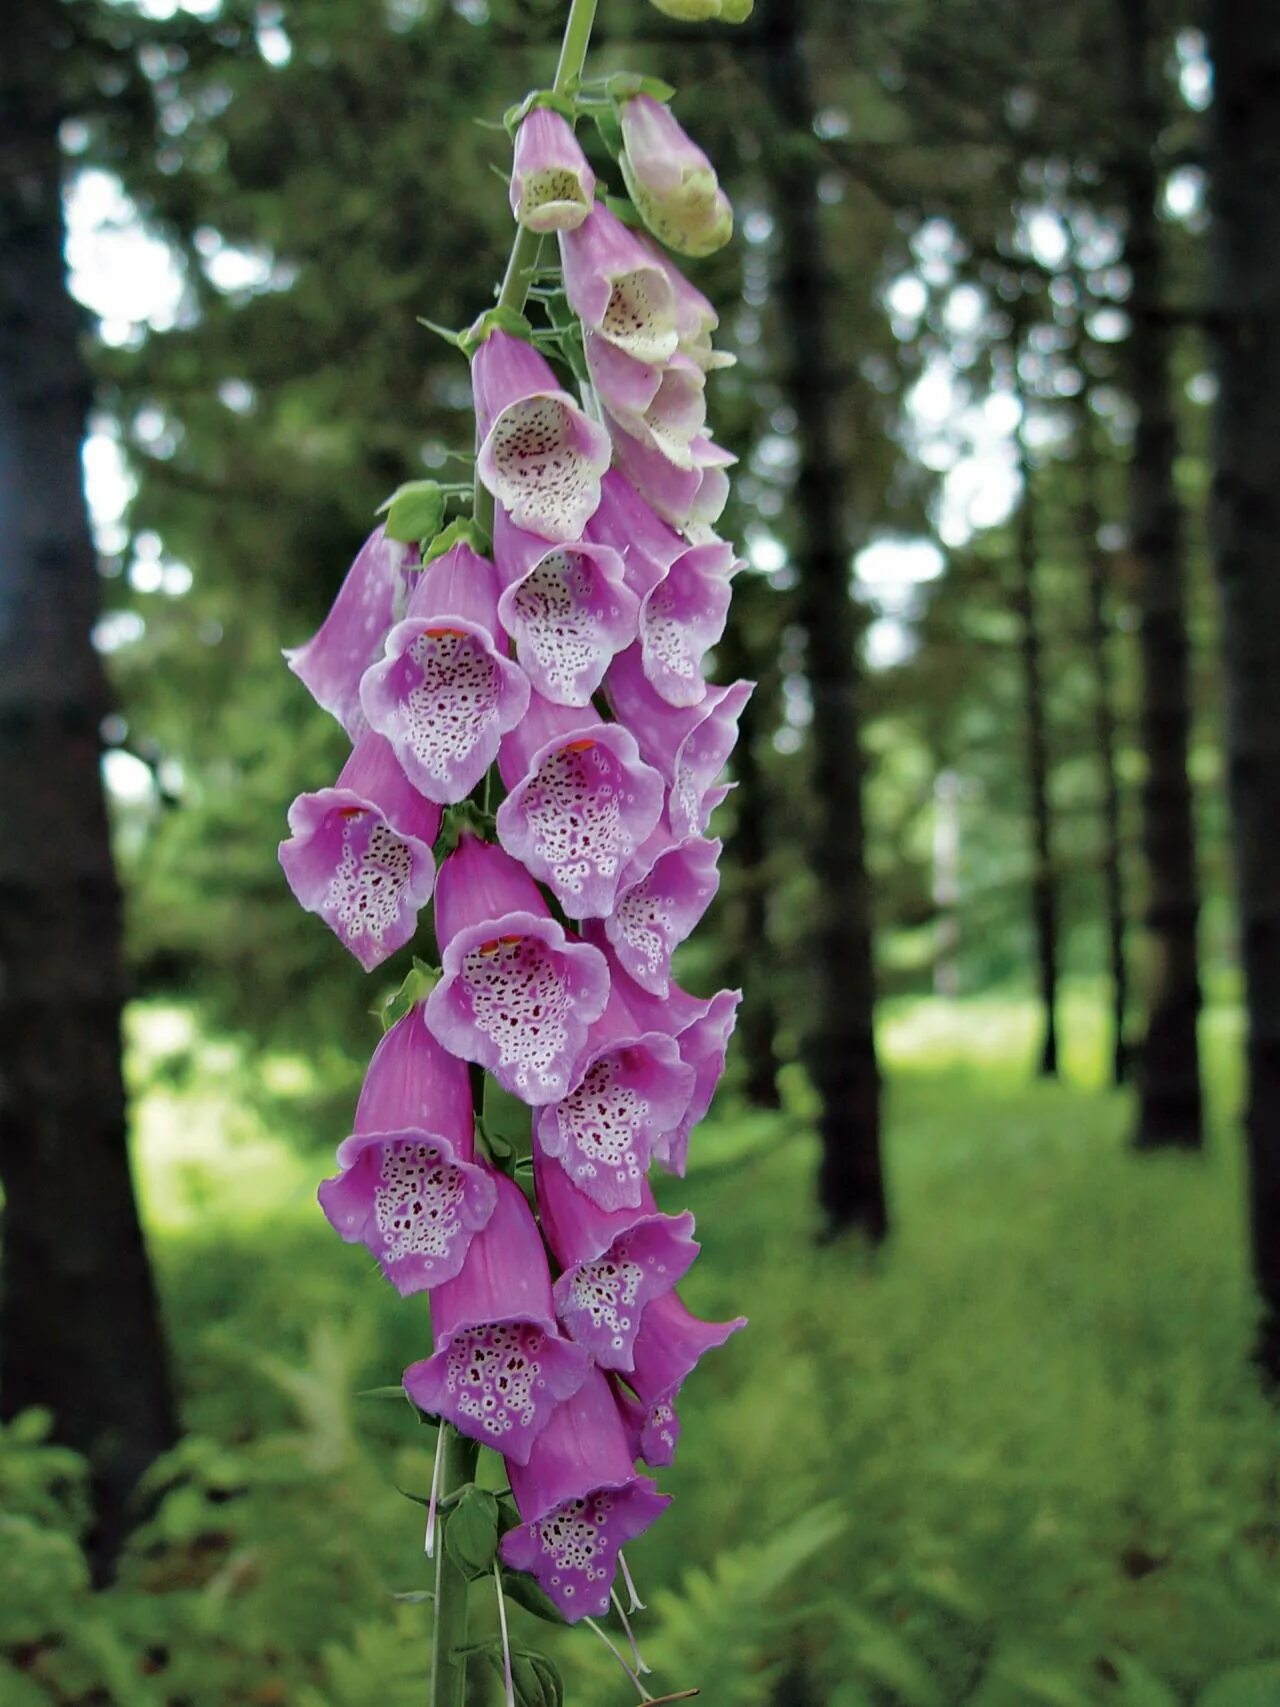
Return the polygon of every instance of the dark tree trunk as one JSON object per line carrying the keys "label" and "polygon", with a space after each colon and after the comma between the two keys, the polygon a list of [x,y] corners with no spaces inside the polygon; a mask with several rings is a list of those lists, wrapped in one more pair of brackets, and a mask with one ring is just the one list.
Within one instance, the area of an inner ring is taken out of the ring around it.
{"label": "dark tree trunk", "polygon": [[99,726],[108,700],[90,634],[99,582],[81,486],[81,444],[90,390],[79,348],[80,323],[64,279],[57,102],[51,70],[68,50],[66,13],[57,0],[24,0],[9,16],[0,76],[0,678],[0,1049],[0,1174],[5,1194],[0,1341],[0,1407],[6,1417],[35,1404],[52,1409],[58,1438],[89,1455],[96,1501],[95,1560],[105,1572],[126,1529],[128,1500],[137,1478],[175,1435],[157,1307],[132,1191],[120,1063],[120,915],[99,771]]}
{"label": "dark tree trunk", "polygon": [[874,999],[870,893],[865,863],[855,624],[850,592],[850,556],[844,473],[836,443],[841,367],[847,356],[833,347],[831,324],[832,286],[824,265],[813,132],[813,105],[802,41],[803,7],[771,3],[760,22],[764,69],[778,124],[770,146],[780,240],[776,291],[787,365],[787,388],[798,418],[800,459],[794,495],[799,622],[804,631],[812,704],[813,838],[809,853],[815,884],[812,948],[812,1004],[803,1051],[820,1101],[821,1164],[818,1195],[832,1231],[858,1229],[877,1241],[888,1231],[880,1146],[880,1080],[873,1029]]}
{"label": "dark tree trunk", "polygon": [[1085,556],[1090,646],[1094,663],[1094,723],[1096,756],[1102,780],[1103,843],[1101,860],[1112,1017],[1112,1080],[1117,1087],[1124,1083],[1128,1074],[1127,1035],[1128,977],[1122,854],[1121,800],[1116,759],[1117,731],[1111,651],[1113,639],[1109,611],[1110,559],[1100,540],[1102,522],[1099,492],[1099,468],[1088,389],[1082,394],[1078,430],[1077,464],[1082,487],[1077,523],[1080,546]]}
{"label": "dark tree trunk", "polygon": [[1186,579],[1181,514],[1173,480],[1177,441],[1172,399],[1170,331],[1163,309],[1164,267],[1158,220],[1159,180],[1154,157],[1162,118],[1148,0],[1120,0],[1123,112],[1130,136],[1117,175],[1127,217],[1126,257],[1131,273],[1131,330],[1127,345],[1128,383],[1137,421],[1129,471],[1131,546],[1137,571],[1142,667],[1141,733],[1147,769],[1142,794],[1142,842],[1147,871],[1146,1028],[1137,1061],[1138,1116],[1134,1139],[1138,1148],[1199,1147],[1202,1140],[1202,1099],[1196,1028],[1201,1002],[1197,956],[1198,893],[1188,755],[1191,715]]}
{"label": "dark tree trunk", "polygon": [[740,718],[738,743],[733,756],[735,833],[732,842],[732,866],[728,916],[730,981],[740,984],[744,993],[737,1024],[738,1054],[744,1065],[746,1098],[755,1108],[778,1109],[777,1007],[774,996],[776,961],[769,943],[769,790],[759,756],[768,699],[766,676],[772,674],[752,654],[745,635],[752,616],[753,593],[768,590],[740,583],[731,624],[719,649],[723,679],[758,677],[757,689]]}
{"label": "dark tree trunk", "polygon": [[1025,437],[1025,398],[1023,396],[1024,420],[1018,428],[1017,445],[1022,494],[1016,521],[1016,576],[1013,602],[1020,626],[1019,648],[1022,673],[1025,752],[1033,838],[1031,903],[1039,989],[1044,1017],[1044,1030],[1038,1070],[1041,1076],[1052,1077],[1058,1074],[1057,999],[1058,973],[1058,888],[1053,858],[1046,703],[1042,663],[1043,646],[1037,596],[1038,550],[1035,485]]}
{"label": "dark tree trunk", "polygon": [[1247,1138],[1254,1268],[1262,1306],[1258,1357],[1271,1380],[1280,1384],[1280,852],[1280,571],[1276,559],[1280,530],[1280,12],[1239,0],[1212,0],[1208,14],[1214,74],[1212,266],[1219,390],[1216,412],[1212,514],[1214,553],[1222,597],[1227,698],[1227,742],[1247,1016]]}

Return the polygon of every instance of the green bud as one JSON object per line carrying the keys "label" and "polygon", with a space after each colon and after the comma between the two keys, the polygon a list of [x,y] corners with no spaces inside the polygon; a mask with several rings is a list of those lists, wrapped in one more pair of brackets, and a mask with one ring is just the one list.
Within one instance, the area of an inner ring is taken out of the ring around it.
{"label": "green bud", "polygon": [[652,4],[663,14],[681,21],[704,21],[719,17],[722,9],[722,0],[651,0]]}
{"label": "green bud", "polygon": [[732,24],[742,23],[752,14],[754,0],[722,0],[720,15],[722,21]]}

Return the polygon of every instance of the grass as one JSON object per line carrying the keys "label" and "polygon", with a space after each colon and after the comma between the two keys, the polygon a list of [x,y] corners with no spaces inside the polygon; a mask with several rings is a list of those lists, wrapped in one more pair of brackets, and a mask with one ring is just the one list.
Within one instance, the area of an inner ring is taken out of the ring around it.
{"label": "grass", "polygon": [[[886,1018],[888,1168],[896,1232],[883,1253],[817,1244],[806,1088],[793,1078],[781,1117],[725,1108],[700,1136],[688,1181],[663,1183],[663,1206],[695,1209],[704,1251],[683,1292],[702,1315],[749,1314],[752,1328],[708,1359],[684,1392],[682,1452],[662,1483],[678,1496],[666,1519],[628,1554],[653,1609],[647,1643],[664,1689],[701,1683],[708,1707],[1176,1707],[1280,1704],[1279,1429],[1247,1370],[1250,1304],[1244,1260],[1232,1010],[1215,1010],[1205,1024],[1215,1132],[1204,1157],[1130,1155],[1127,1100],[1102,1088],[1103,1023],[1084,989],[1066,1003],[1066,1084],[1030,1083],[1034,1015],[1017,1000],[893,1005]],[[419,1516],[393,1489],[427,1485],[430,1437],[403,1408],[351,1396],[395,1376],[426,1345],[424,1306],[395,1299],[360,1252],[333,1241],[312,1202],[328,1153],[300,1154],[288,1135],[312,1118],[327,1142],[337,1136],[354,1075],[276,1061],[246,1108],[239,1061],[155,1010],[136,1017],[140,1169],[193,1442],[121,1588],[100,1599],[94,1614],[129,1653],[133,1629],[163,1623],[165,1660],[137,1702],[354,1707],[421,1701],[423,1608],[390,1597],[424,1585]],[[632,1697],[623,1675],[585,1633],[550,1632],[575,1707],[618,1707]]]}

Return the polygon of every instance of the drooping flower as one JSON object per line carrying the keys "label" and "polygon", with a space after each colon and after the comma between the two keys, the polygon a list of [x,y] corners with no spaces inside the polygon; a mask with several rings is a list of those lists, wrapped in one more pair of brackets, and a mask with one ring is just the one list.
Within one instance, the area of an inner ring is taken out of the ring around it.
{"label": "drooping flower", "polygon": [[423,1411],[444,1417],[466,1435],[500,1451],[510,1464],[526,1464],[535,1442],[561,1404],[580,1388],[590,1364],[582,1348],[561,1336],[556,1325],[548,1264],[536,1223],[520,1188],[505,1176],[489,1170],[497,1201],[486,1224],[472,1239],[460,1272],[431,1291],[434,1354],[404,1370],[404,1390]]}
{"label": "drooping flower", "polygon": [[607,1612],[619,1549],[645,1531],[670,1503],[670,1497],[659,1494],[649,1478],[635,1473],[627,1434],[604,1376],[594,1367],[575,1394],[558,1407],[536,1442],[526,1464],[509,1465],[511,1485],[523,1522],[504,1536],[499,1549],[506,1565],[532,1574],[569,1623]]}
{"label": "drooping flower", "polygon": [[546,883],[571,919],[606,915],[612,910],[623,871],[658,823],[664,808],[665,786],[662,776],[642,760],[635,739],[620,723],[603,723],[591,707],[580,710],[557,706],[534,695],[524,720],[504,738],[499,757],[500,774],[509,791],[496,816],[500,843],[536,878]]}
{"label": "drooping flower", "polygon": [[534,1145],[564,1169],[578,1189],[607,1211],[636,1207],[642,1204],[645,1178],[652,1155],[670,1153],[672,1142],[687,1119],[689,1103],[697,1087],[697,1070],[685,1062],[669,1027],[640,1022],[628,1004],[616,995],[590,1032],[581,1075],[562,1099],[538,1108],[533,1119]]}
{"label": "drooping flower", "polygon": [[584,344],[587,366],[597,396],[609,416],[637,440],[684,470],[694,467],[693,441],[704,433],[706,422],[705,375],[692,360],[678,352],[660,366],[640,362],[595,334],[587,334]]}
{"label": "drooping flower", "polygon": [[[515,525],[551,542],[577,541],[599,502],[601,477],[610,464],[608,433],[563,390],[549,364],[529,343],[497,329],[482,342],[472,359],[472,378],[477,418],[477,474],[488,491],[508,510]],[[571,230],[560,235],[563,242],[577,236]]]}
{"label": "drooping flower", "polygon": [[693,361],[704,372],[736,365],[737,358],[729,352],[713,349],[712,336],[720,324],[720,318],[713,304],[683,273],[660,247],[647,238],[642,238],[643,245],[667,277],[675,296],[679,352]]}
{"label": "drooping flower", "polygon": [[579,228],[559,235],[565,290],[570,304],[588,332],[594,333],[639,361],[652,364],[665,363],[676,351],[678,340],[675,290],[665,271],[634,233],[599,203]]}
{"label": "drooping flower", "polygon": [[[723,990],[708,998],[696,997],[669,980],[661,996],[633,981],[609,952],[612,1004],[626,1011],[635,1027],[666,1034],[676,1043],[681,1059],[695,1076],[689,1103],[679,1120],[654,1143],[652,1153],[669,1172],[684,1175],[690,1134],[707,1112],[725,1068],[728,1046],[743,993],[739,990]],[[593,920],[585,929],[608,953],[608,940],[601,925]]]}
{"label": "drooping flower", "polygon": [[696,705],[676,708],[658,694],[645,671],[642,650],[638,644],[613,660],[606,678],[606,690],[615,715],[635,734],[643,757],[663,774],[669,785],[668,817],[672,831],[678,837],[703,834],[716,804],[724,797],[724,789],[715,785],[736,740],[737,721],[754,687],[743,680],[726,687],[712,685]]}
{"label": "drooping flower", "polygon": [[717,892],[719,881],[717,865],[722,843],[693,836],[676,839],[664,823],[639,852],[623,878],[614,909],[603,921],[604,933],[620,965],[642,989],[662,998],[668,993],[673,952],[693,931]]}
{"label": "drooping flower", "polygon": [[402,1296],[438,1285],[459,1273],[474,1234],[487,1224],[497,1200],[492,1173],[475,1165],[472,1096],[467,1066],[441,1049],[424,1025],[421,1007],[414,1007],[385,1034],[374,1052],[356,1109],[353,1134],[338,1147],[340,1174],[321,1183],[317,1195],[328,1220],[347,1243],[364,1243]]}
{"label": "drooping flower", "polygon": [[701,702],[707,689],[701,670],[706,653],[717,644],[723,634],[731,597],[730,579],[743,566],[727,542],[716,540],[690,548],[671,564],[663,578],[642,600],[639,623],[642,664],[647,678],[661,698],[675,707],[691,707]]}
{"label": "drooping flower", "polygon": [[435,871],[432,847],[440,828],[441,809],[411,786],[386,739],[368,730],[361,736],[333,787],[299,796],[289,809],[290,839],[280,844],[279,857],[288,883],[304,909],[318,914],[368,972],[413,937],[419,912],[430,898]]}
{"label": "drooping flower", "polygon": [[360,692],[368,723],[386,737],[410,780],[427,797],[445,804],[461,800],[475,787],[495,759],[502,734],[517,724],[528,706],[528,677],[505,655],[503,634],[498,621],[496,570],[462,542],[423,570],[403,620],[387,634],[384,660],[367,669]]}
{"label": "drooping flower", "polygon": [[630,1434],[629,1451],[655,1468],[671,1464],[680,1433],[675,1401],[682,1384],[706,1352],[725,1343],[732,1334],[747,1326],[745,1317],[715,1324],[693,1317],[673,1290],[654,1299],[647,1309],[633,1347],[633,1367],[625,1376],[626,1388],[615,1388],[618,1405]]}
{"label": "drooping flower", "polygon": [[368,537],[354,561],[320,630],[304,645],[284,651],[290,669],[304,682],[315,700],[341,723],[354,743],[365,726],[359,691],[364,670],[378,657],[385,636],[407,597],[408,565],[412,555],[410,547],[388,538],[381,526]]}
{"label": "drooping flower", "polygon": [[518,224],[541,234],[577,227],[586,217],[594,200],[595,176],[566,119],[549,108],[533,108],[522,121],[516,134],[510,192],[511,211]]}
{"label": "drooping flower", "polygon": [[609,991],[608,967],[600,950],[572,938],[551,917],[537,886],[506,852],[467,833],[441,867],[436,890],[436,933],[442,951],[443,977],[426,1002],[426,1022],[446,1050],[486,1067],[506,1090],[535,1107],[561,1100],[577,1078],[590,1026],[605,1010]]}
{"label": "drooping flower", "polygon": [[713,526],[720,516],[728,499],[729,485],[725,469],[738,459],[701,433],[688,442],[687,453],[679,463],[647,438],[637,437],[611,417],[610,428],[617,466],[661,517],[681,530],[694,526]]}
{"label": "drooping flower", "polygon": [[610,659],[634,640],[638,630],[638,597],[625,583],[623,558],[611,546],[580,541],[548,547],[548,541],[516,529],[501,506],[495,516],[495,558],[504,586],[498,605],[499,621],[515,642],[519,661],[537,692],[557,704],[585,707],[600,685]]}
{"label": "drooping flower", "polygon": [[543,1231],[562,1272],[552,1288],[558,1315],[570,1336],[587,1349],[600,1368],[630,1370],[633,1345],[649,1302],[674,1288],[698,1254],[692,1214],[670,1216],[660,1213],[647,1184],[643,1184],[638,1208],[606,1212],[571,1183],[563,1168],[535,1149],[535,1181]]}
{"label": "drooping flower", "polygon": [[687,135],[666,105],[642,93],[622,103],[621,116],[623,149],[619,162],[629,195],[648,229],[666,246],[682,254],[697,257],[709,255],[729,242],[733,229],[733,211],[708,157]]}
{"label": "drooping flower", "polygon": [[602,483],[601,502],[588,528],[588,537],[619,552],[624,562],[627,585],[641,598],[662,578],[670,564],[688,549],[688,542],[649,506],[630,482],[616,469],[611,469]]}

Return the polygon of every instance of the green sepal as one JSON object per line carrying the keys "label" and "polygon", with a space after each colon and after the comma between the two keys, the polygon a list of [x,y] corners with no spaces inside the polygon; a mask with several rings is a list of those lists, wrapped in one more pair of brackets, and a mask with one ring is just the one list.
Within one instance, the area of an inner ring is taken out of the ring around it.
{"label": "green sepal", "polygon": [[620,122],[615,108],[611,105],[591,106],[589,113],[604,147],[611,157],[616,160],[623,151],[623,140]]}
{"label": "green sepal", "polygon": [[470,1581],[490,1572],[495,1558],[498,1538],[498,1504],[493,1494],[472,1483],[461,1490],[456,1506],[450,1511],[444,1526],[444,1544],[451,1560]]}
{"label": "green sepal", "polygon": [[436,480],[425,479],[402,484],[379,508],[378,513],[386,513],[385,532],[391,539],[415,545],[432,538],[441,530],[445,511],[445,492]]}
{"label": "green sepal", "polygon": [[411,1591],[392,1591],[390,1598],[394,1601],[410,1605],[418,1605],[431,1603],[435,1601],[436,1597],[434,1590],[415,1590]]}
{"label": "green sepal", "polygon": [[618,72],[605,79],[604,86],[605,93],[615,102],[621,102],[642,94],[664,104],[669,103],[676,94],[675,88],[661,79],[632,72]]}
{"label": "green sepal", "polygon": [[438,866],[457,849],[463,834],[469,832],[484,840],[493,839],[495,826],[492,816],[484,812],[474,799],[469,798],[445,808],[439,833],[433,847],[433,855]]}
{"label": "green sepal", "polygon": [[395,1399],[412,1403],[402,1384],[398,1384],[394,1386],[386,1385],[358,1391],[355,1396],[359,1398]]}
{"label": "green sepal", "polygon": [[482,1112],[482,1122],[487,1138],[495,1140],[513,1156],[528,1156],[531,1151],[532,1112],[528,1105],[500,1085],[491,1077],[486,1077]]}
{"label": "green sepal", "polygon": [[417,1005],[425,1000],[441,976],[439,969],[414,956],[411,968],[398,989],[375,1013],[385,1033]]}
{"label": "green sepal", "polygon": [[524,1573],[504,1569],[502,1573],[503,1592],[515,1603],[534,1616],[549,1623],[563,1625],[565,1621],[560,1611],[532,1577]]}
{"label": "green sepal", "polygon": [[465,543],[480,556],[488,556],[492,548],[492,543],[487,533],[473,518],[464,516],[458,518],[422,545],[422,567],[426,566],[459,543]]}
{"label": "green sepal", "polygon": [[492,331],[501,330],[527,341],[532,335],[532,326],[526,316],[510,305],[498,304],[482,313],[458,339],[458,346],[469,355],[485,341]]}
{"label": "green sepal", "polygon": [[417,323],[457,349],[463,348],[462,338],[461,334],[423,317],[417,317]]}
{"label": "green sepal", "polygon": [[604,199],[606,207],[621,222],[629,227],[640,230],[645,230],[644,222],[634,204],[629,197],[606,195]]}
{"label": "green sepal", "polygon": [[557,111],[572,125],[577,115],[577,109],[573,98],[552,89],[539,89],[530,92],[519,102],[508,108],[503,117],[502,126],[512,138],[523,119],[536,108],[543,107]]}

